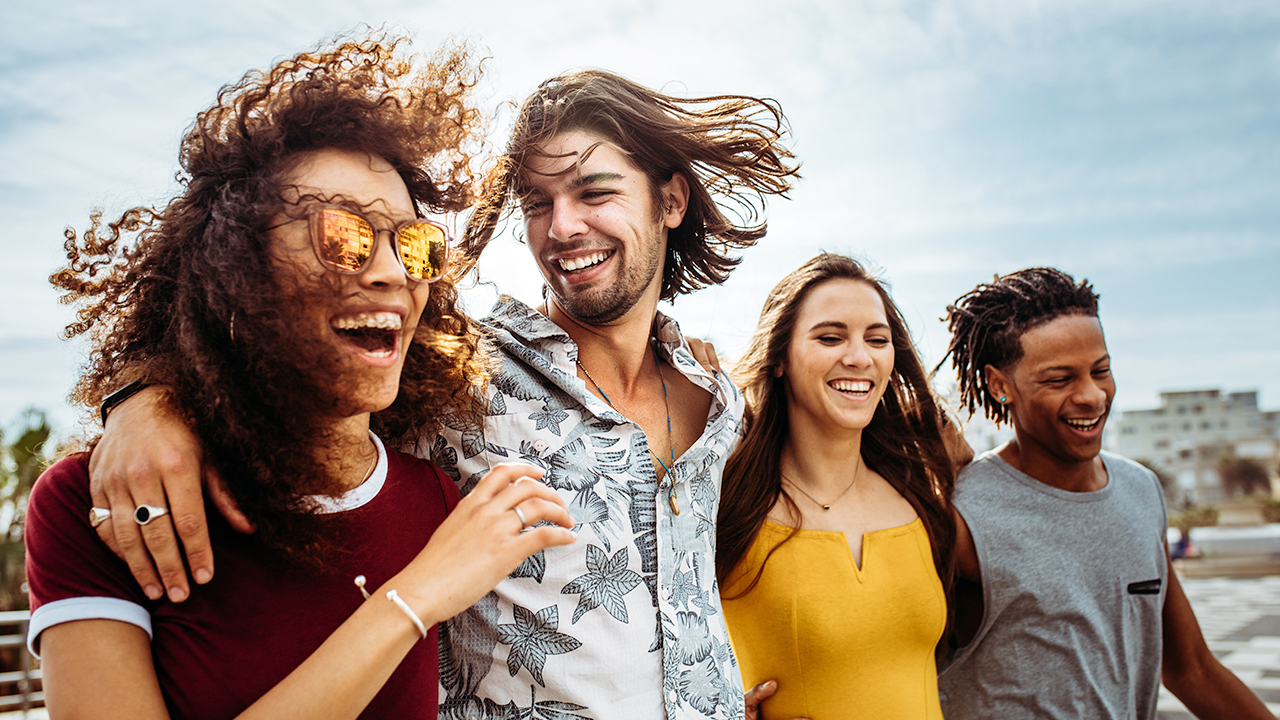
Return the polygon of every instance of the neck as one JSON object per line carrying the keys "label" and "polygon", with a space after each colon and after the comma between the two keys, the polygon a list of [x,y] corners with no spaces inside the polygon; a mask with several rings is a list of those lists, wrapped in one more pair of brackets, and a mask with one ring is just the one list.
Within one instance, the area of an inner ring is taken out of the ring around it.
{"label": "neck", "polygon": [[860,464],[862,435],[862,430],[848,430],[836,432],[816,427],[805,418],[799,418],[792,413],[790,419],[790,430],[787,444],[782,453],[781,464],[782,472],[794,483],[808,490],[823,493],[823,497],[829,497],[846,489]]}
{"label": "neck", "polygon": [[370,413],[362,413],[340,419],[333,423],[324,435],[324,440],[316,450],[320,455],[320,459],[335,479],[341,482],[341,491],[350,490],[362,484],[368,477],[377,456],[377,451],[369,436]]}
{"label": "neck", "polygon": [[566,332],[577,345],[579,361],[608,392],[623,398],[636,394],[644,381],[657,372],[651,355],[650,339],[656,312],[656,301],[639,305],[616,322],[608,325],[588,325],[569,316],[552,298],[540,309],[549,319]]}
{"label": "neck", "polygon": [[1107,483],[1107,475],[1100,454],[1086,460],[1063,459],[1048,452],[1035,441],[1015,434],[1015,437],[997,451],[1001,458],[1020,471],[1046,485],[1070,492],[1092,492],[1104,488]]}

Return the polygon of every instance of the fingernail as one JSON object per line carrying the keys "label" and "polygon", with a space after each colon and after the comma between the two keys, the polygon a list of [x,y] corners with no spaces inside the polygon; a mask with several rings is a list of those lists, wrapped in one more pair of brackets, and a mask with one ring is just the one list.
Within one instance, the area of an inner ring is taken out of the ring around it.
{"label": "fingernail", "polygon": [[154,600],[160,599],[163,595],[162,589],[158,586],[150,584],[144,587],[144,593],[149,599]]}
{"label": "fingernail", "polygon": [[209,582],[213,574],[207,568],[199,568],[194,573],[194,578],[198,584],[205,584]]}
{"label": "fingernail", "polygon": [[187,593],[185,590],[179,587],[169,588],[168,595],[171,602],[181,602],[186,599]]}

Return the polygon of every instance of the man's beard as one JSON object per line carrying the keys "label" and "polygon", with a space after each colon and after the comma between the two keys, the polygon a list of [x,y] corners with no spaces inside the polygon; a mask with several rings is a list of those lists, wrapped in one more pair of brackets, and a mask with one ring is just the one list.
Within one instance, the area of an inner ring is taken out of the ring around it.
{"label": "man's beard", "polygon": [[618,320],[638,304],[657,275],[662,272],[664,247],[658,239],[654,238],[649,245],[654,251],[623,269],[619,281],[609,287],[597,290],[571,294],[560,294],[553,289],[549,290],[563,311],[575,320],[586,325],[603,326]]}

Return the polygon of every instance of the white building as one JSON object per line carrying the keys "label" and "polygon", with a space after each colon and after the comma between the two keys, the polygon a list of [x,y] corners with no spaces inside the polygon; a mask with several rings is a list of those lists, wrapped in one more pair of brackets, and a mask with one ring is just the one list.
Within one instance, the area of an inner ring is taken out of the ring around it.
{"label": "white building", "polygon": [[1194,503],[1219,503],[1223,496],[1217,465],[1223,455],[1259,459],[1273,475],[1280,457],[1280,411],[1263,412],[1258,408],[1256,391],[1222,394],[1217,389],[1161,393],[1161,406],[1155,409],[1124,412],[1120,419],[1111,421],[1112,440],[1118,454],[1149,462],[1174,476],[1179,489]]}

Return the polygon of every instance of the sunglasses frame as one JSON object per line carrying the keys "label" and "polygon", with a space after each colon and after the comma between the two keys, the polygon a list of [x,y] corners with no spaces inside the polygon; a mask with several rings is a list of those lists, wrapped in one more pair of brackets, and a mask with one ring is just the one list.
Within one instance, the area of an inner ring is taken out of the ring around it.
{"label": "sunglasses frame", "polygon": [[[340,274],[357,275],[365,271],[377,250],[380,237],[385,233],[391,233],[395,258],[407,278],[416,283],[433,283],[443,278],[449,267],[449,261],[452,239],[447,228],[438,222],[423,218],[417,218],[402,222],[390,229],[380,228],[362,213],[347,206],[327,203],[316,203],[308,207],[306,217],[312,247],[318,261],[326,268]],[[374,235],[369,254],[360,267],[354,270],[334,263],[324,257],[320,241],[326,236],[323,227],[325,210],[337,210],[355,216],[369,225]],[[443,238],[444,246],[444,257],[438,271],[432,278],[415,278],[405,266],[400,244],[400,233],[404,228],[419,224],[426,224],[439,230]]]}

